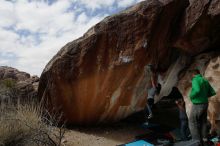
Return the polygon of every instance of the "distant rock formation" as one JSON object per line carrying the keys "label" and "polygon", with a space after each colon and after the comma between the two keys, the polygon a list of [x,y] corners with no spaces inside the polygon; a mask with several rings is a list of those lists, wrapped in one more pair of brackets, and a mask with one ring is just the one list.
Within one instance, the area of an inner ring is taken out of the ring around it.
{"label": "distant rock formation", "polygon": [[45,68],[40,79],[38,94],[41,99],[47,99],[49,109],[56,109],[63,113],[64,119],[73,124],[88,124],[117,121],[124,118],[133,113],[144,109],[146,103],[147,87],[149,83],[149,75],[144,73],[144,66],[149,63],[154,64],[160,70],[164,83],[160,95],[156,97],[156,101],[160,100],[163,96],[168,95],[173,86],[177,85],[177,81],[181,79],[195,56],[205,51],[211,51],[220,47],[220,9],[220,2],[216,0],[206,0],[202,1],[196,0],[146,0],[118,14],[108,17],[90,29],[80,38],[64,46],[52,59]]}
{"label": "distant rock formation", "polygon": [[25,100],[29,99],[31,100],[35,98],[36,99],[39,81],[39,77],[35,76],[30,76],[30,74],[23,72],[17,70],[17,69],[10,67],[4,66],[0,66],[0,84],[1,88],[0,93],[0,100],[7,100],[7,98],[14,98],[9,100]]}

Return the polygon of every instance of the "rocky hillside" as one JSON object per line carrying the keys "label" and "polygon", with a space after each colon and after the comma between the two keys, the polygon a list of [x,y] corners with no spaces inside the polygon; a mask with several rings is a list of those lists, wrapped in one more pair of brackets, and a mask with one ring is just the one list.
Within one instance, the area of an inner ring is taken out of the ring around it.
{"label": "rocky hillside", "polygon": [[[191,66],[199,54],[207,52],[218,52],[220,45],[220,1],[215,0],[146,0],[118,14],[108,17],[87,31],[82,37],[67,44],[52,58],[45,68],[41,76],[40,80],[38,93],[40,98],[45,99],[49,101],[48,108],[58,110],[63,113],[64,118],[70,123],[79,124],[86,124],[117,121],[124,118],[133,113],[141,110],[145,107],[146,99],[146,88],[149,83],[149,75],[144,73],[144,66],[151,62],[159,69],[164,82],[160,95],[156,98],[156,102],[169,93],[173,86],[179,85],[181,90],[186,98],[190,84],[184,82],[185,78],[189,82],[187,71]],[[216,70],[212,70],[212,59],[217,59],[216,66],[220,61],[217,56],[208,55],[212,57],[201,67],[208,77],[209,76],[216,73],[215,78],[219,78],[219,68]],[[219,83],[213,84],[219,95]],[[220,103],[216,102],[219,106]]]}
{"label": "rocky hillside", "polygon": [[16,99],[24,100],[36,98],[39,80],[40,79],[36,76],[30,76],[30,74],[23,72],[17,70],[17,69],[9,67],[4,66],[0,66],[0,100],[8,100],[10,97],[10,100],[18,100]]}

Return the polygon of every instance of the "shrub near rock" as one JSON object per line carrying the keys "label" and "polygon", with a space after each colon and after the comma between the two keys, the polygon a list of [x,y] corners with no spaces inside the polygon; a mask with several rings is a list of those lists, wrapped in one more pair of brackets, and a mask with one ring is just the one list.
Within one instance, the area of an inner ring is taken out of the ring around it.
{"label": "shrub near rock", "polygon": [[0,94],[1,102],[3,99],[3,101],[8,99],[12,99],[13,100],[16,96],[17,98],[18,90],[16,88],[16,81],[14,79],[8,78],[9,79],[4,79],[0,81]]}
{"label": "shrub near rock", "polygon": [[65,132],[62,127],[60,128],[55,128],[58,124],[57,120],[53,116],[49,116],[44,114],[45,112],[43,108],[38,104],[37,104],[33,102],[32,103],[20,104],[19,103],[15,106],[11,104],[5,104],[5,106],[1,106],[0,111],[0,146],[61,146],[61,142]]}

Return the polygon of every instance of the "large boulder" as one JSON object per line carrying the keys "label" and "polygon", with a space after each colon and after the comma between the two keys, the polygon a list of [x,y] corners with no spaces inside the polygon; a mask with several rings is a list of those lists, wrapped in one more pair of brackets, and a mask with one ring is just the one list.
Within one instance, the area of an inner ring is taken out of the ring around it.
{"label": "large boulder", "polygon": [[[195,7],[196,1],[178,0],[147,0],[136,5],[118,14],[108,17],[90,29],[80,38],[64,46],[52,59],[45,68],[41,76],[40,80],[38,93],[40,98],[46,101],[48,108],[57,110],[63,113],[63,117],[67,122],[75,124],[88,124],[113,121],[119,120],[133,113],[144,109],[146,102],[146,89],[149,83],[149,75],[144,73],[144,66],[149,63],[153,63],[160,70],[164,83],[160,95],[156,97],[156,101],[169,93],[173,86],[175,86],[180,78],[179,74],[190,64],[194,55],[206,50],[207,51],[220,47],[219,37],[220,31],[218,26],[219,18],[218,8],[219,2],[215,1],[202,3],[199,8]],[[207,39],[199,39],[199,43],[194,40],[201,36]],[[195,17],[193,13],[198,13]]]}
{"label": "large boulder", "polygon": [[23,72],[20,71],[14,68],[4,66],[0,66],[0,100],[8,100],[8,99],[17,101],[18,100],[24,101],[29,99],[32,100],[37,97],[37,92],[39,80],[39,77],[35,76],[30,76],[30,74]]}

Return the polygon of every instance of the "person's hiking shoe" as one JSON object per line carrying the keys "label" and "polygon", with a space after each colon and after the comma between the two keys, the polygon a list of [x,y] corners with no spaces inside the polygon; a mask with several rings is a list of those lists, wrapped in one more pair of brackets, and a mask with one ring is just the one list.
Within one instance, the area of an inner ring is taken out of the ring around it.
{"label": "person's hiking shoe", "polygon": [[152,119],[153,118],[153,114],[149,114],[147,118],[148,119]]}

